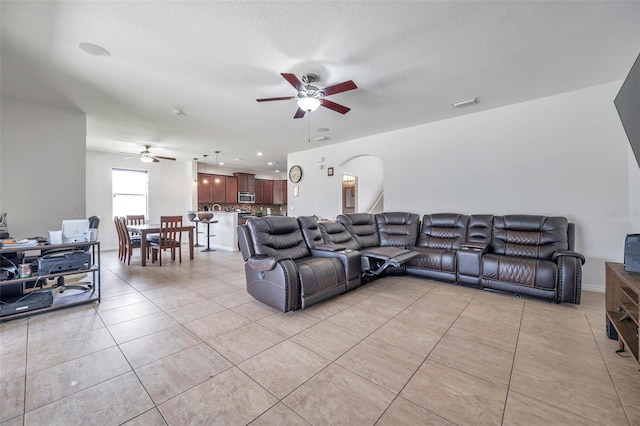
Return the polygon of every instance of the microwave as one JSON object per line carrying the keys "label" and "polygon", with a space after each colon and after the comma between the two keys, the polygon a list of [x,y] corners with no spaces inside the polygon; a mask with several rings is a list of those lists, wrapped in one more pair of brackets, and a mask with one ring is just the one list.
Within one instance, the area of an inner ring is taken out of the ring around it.
{"label": "microwave", "polygon": [[255,193],[251,192],[238,192],[238,203],[255,203]]}

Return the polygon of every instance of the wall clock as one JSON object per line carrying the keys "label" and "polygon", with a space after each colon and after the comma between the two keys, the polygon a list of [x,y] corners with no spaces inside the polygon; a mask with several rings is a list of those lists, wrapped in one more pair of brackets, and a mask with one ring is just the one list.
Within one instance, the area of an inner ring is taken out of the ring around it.
{"label": "wall clock", "polygon": [[299,165],[295,165],[290,168],[289,173],[289,178],[292,183],[297,183],[301,180],[302,174],[302,170],[300,166]]}

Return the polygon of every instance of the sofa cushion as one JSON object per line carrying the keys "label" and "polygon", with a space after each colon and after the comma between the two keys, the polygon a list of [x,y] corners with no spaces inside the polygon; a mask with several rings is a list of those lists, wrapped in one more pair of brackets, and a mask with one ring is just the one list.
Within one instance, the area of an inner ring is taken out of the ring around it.
{"label": "sofa cushion", "polygon": [[359,250],[360,246],[351,234],[350,234],[342,223],[330,221],[332,222],[320,222],[319,225],[325,243],[330,243],[344,246],[346,249]]}
{"label": "sofa cushion", "polygon": [[337,217],[338,222],[342,223],[348,231],[362,248],[378,246],[380,245],[380,240],[376,222],[374,215],[365,213],[351,213],[353,214],[339,215]]}
{"label": "sofa cushion", "polygon": [[550,259],[555,252],[568,249],[568,220],[564,217],[553,217],[529,215],[509,215],[505,216],[494,216],[492,243],[492,253],[514,256],[544,259]]}
{"label": "sofa cushion", "polygon": [[437,214],[424,215],[417,245],[420,247],[442,249],[459,249],[465,240],[469,218],[468,216],[454,213],[441,213]]}
{"label": "sofa cushion", "polygon": [[483,285],[490,286],[490,281],[506,283],[511,283],[529,287],[552,290],[556,288],[557,276],[557,265],[553,262],[549,260],[491,254],[484,254],[481,259],[482,265],[482,275]]}
{"label": "sofa cushion", "polygon": [[380,242],[380,246],[411,247],[416,245],[419,229],[420,220],[417,214],[401,212],[376,213],[375,218],[379,235]]}
{"label": "sofa cushion", "polygon": [[456,251],[447,249],[424,247],[415,247],[411,250],[417,251],[419,255],[411,260],[407,265],[409,267],[456,273]]}
{"label": "sofa cushion", "polygon": [[253,244],[254,254],[260,256],[275,257],[279,259],[287,258],[294,259],[300,259],[311,255],[310,251],[305,242],[297,220],[292,217],[277,217],[271,217],[261,218],[257,220],[251,219],[247,219],[246,226],[250,233]]}

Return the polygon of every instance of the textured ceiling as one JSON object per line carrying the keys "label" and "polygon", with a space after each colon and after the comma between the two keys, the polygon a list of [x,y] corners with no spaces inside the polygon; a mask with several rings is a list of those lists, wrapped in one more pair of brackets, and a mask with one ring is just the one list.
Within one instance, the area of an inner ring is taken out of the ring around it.
{"label": "textured ceiling", "polygon": [[[227,2],[1,1],[1,89],[4,96],[86,112],[88,149],[136,153],[148,142],[157,154],[187,160],[220,150],[220,161],[239,169],[266,171],[284,167],[287,153],[484,110],[624,78],[640,51],[640,2],[481,2],[279,1]],[[295,91],[279,73],[317,73],[319,88],[352,79],[359,89],[331,96],[331,100],[352,108],[345,116],[324,108],[294,121],[295,101],[256,103],[255,98],[294,96]],[[109,50],[111,57],[93,57],[77,48],[82,41],[97,44]],[[476,96],[480,104],[462,109],[452,109],[451,102]],[[174,108],[183,109],[186,115],[173,115]],[[267,161],[278,161],[279,165],[267,166]],[[330,139],[320,142],[315,140],[322,135]]]}

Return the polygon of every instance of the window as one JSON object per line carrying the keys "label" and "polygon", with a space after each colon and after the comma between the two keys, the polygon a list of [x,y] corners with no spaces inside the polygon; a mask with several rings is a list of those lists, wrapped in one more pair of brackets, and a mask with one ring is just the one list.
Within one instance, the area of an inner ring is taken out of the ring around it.
{"label": "window", "polygon": [[113,212],[113,216],[140,215],[148,216],[147,211],[148,184],[147,171],[119,169],[113,168],[112,174]]}

